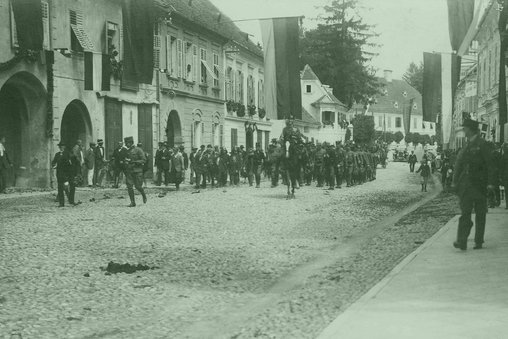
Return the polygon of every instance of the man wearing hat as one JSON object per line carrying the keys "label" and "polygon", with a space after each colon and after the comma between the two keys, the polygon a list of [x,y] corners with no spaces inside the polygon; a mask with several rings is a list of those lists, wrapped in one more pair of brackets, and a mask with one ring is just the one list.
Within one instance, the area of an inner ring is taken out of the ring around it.
{"label": "man wearing hat", "polygon": [[196,158],[195,160],[196,153],[198,149],[195,147],[193,147],[189,156],[189,160],[190,176],[190,184],[193,185],[194,183],[195,177],[195,168]]}
{"label": "man wearing hat", "polygon": [[103,143],[103,139],[98,139],[97,141],[97,145],[95,148],[95,163],[93,179],[93,185],[96,186],[102,186],[102,182],[104,175],[104,163],[105,153]]}
{"label": "man wearing hat", "polygon": [[475,209],[475,244],[474,249],[481,249],[484,241],[484,236],[486,220],[488,191],[494,190],[494,165],[492,159],[492,153],[489,148],[486,141],[481,137],[477,122],[470,119],[465,119],[463,123],[464,131],[468,142],[458,155],[455,164],[453,183],[459,198],[461,213],[459,220],[457,235],[457,239],[453,244],[454,247],[463,250],[467,250],[467,242],[473,223],[471,219],[472,210]]}
{"label": "man wearing hat", "polygon": [[87,181],[88,187],[92,187],[93,184],[94,186],[94,175],[95,171],[94,170],[96,166],[95,161],[95,151],[96,145],[94,142],[90,142],[89,147],[85,154],[85,165],[87,168]]}
{"label": "man wearing hat", "polygon": [[164,142],[164,148],[162,152],[161,163],[162,166],[161,169],[164,174],[164,182],[165,186],[168,186],[170,181],[171,165],[171,160],[173,155],[173,151],[172,150],[167,142]]}
{"label": "man wearing hat", "polygon": [[58,143],[59,151],[55,155],[52,161],[52,166],[56,171],[58,193],[57,198],[59,203],[59,207],[64,207],[64,203],[65,197],[64,192],[67,194],[70,205],[75,205],[75,178],[80,168],[79,160],[70,154],[66,149],[66,145],[62,142]]}
{"label": "man wearing hat", "polygon": [[133,137],[128,137],[124,138],[125,145],[128,150],[127,157],[125,158],[126,168],[126,181],[129,197],[131,202],[128,207],[136,207],[133,185],[141,194],[143,199],[143,203],[147,203],[147,198],[142,186],[143,184],[143,168],[146,161],[146,157],[144,151],[140,148],[134,145]]}
{"label": "man wearing hat", "polygon": [[162,182],[162,175],[163,171],[162,158],[164,150],[164,143],[162,142],[158,142],[158,148],[156,151],[154,159],[154,166],[156,170],[155,181],[156,186],[160,186]]}

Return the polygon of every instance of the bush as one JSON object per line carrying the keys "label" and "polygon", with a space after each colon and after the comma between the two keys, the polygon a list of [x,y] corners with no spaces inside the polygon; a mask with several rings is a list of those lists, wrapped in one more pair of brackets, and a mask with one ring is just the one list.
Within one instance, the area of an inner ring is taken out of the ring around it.
{"label": "bush", "polygon": [[368,116],[361,114],[355,116],[352,122],[354,129],[354,135],[353,140],[354,138],[355,143],[363,144],[367,144],[371,143],[374,139],[375,135],[375,125],[373,116]]}

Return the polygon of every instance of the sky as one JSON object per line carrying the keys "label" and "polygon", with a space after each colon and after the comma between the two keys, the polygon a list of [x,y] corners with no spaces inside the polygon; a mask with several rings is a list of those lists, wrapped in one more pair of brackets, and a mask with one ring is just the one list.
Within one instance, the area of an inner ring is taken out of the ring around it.
{"label": "sky", "polygon": [[[371,61],[371,65],[378,70],[379,77],[383,74],[383,70],[388,69],[393,70],[393,78],[400,80],[411,62],[420,63],[423,59],[423,52],[451,52],[448,31],[447,4],[445,0],[359,0],[359,6],[357,10],[367,24],[375,25],[374,31],[381,35],[373,41],[383,46],[373,50],[380,54]],[[323,12],[315,7],[331,2],[331,0],[211,0],[214,5],[233,20],[238,20],[286,16],[305,16],[303,26],[311,28],[316,25],[313,19]],[[258,20],[236,23],[241,30],[252,35],[250,39],[261,42],[261,35]]]}

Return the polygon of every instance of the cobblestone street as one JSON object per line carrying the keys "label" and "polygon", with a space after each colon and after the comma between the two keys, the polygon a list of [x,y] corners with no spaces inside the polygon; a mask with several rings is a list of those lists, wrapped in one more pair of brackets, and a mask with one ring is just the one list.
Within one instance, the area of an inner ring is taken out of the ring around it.
{"label": "cobblestone street", "polygon": [[[265,180],[259,189],[247,187],[202,190],[194,195],[192,190],[173,191],[162,197],[154,189],[149,193],[147,205],[129,208],[125,188],[105,196],[103,191],[78,192],[76,197],[84,203],[75,207],[57,208],[52,194],[0,199],[0,270],[0,338],[9,338],[14,333],[27,338],[313,338],[350,304],[378,281],[406,255],[429,237],[453,215],[434,206],[424,211],[425,218],[400,219],[437,195],[432,184],[428,193],[420,193],[419,174],[409,173],[407,164],[390,163],[387,169],[378,169],[378,180],[359,186],[328,191],[313,186],[297,190],[295,200],[285,200],[285,187],[271,189]],[[109,262],[147,265],[151,268],[130,274],[107,272]],[[455,198],[445,197],[452,205]]]}

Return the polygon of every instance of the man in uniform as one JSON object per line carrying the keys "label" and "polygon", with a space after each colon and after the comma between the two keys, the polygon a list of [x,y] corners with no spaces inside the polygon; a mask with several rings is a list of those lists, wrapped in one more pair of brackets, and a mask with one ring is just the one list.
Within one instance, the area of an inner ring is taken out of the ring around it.
{"label": "man in uniform", "polygon": [[281,159],[284,156],[282,147],[281,142],[276,139],[272,139],[272,144],[274,145],[272,154],[271,155],[271,187],[273,188],[278,186],[280,174]]}
{"label": "man in uniform", "polygon": [[187,171],[189,167],[189,159],[188,155],[185,151],[185,147],[182,145],[180,145],[179,148],[180,153],[182,154],[184,166],[182,174],[182,182],[184,182]]}
{"label": "man in uniform", "polygon": [[196,153],[198,149],[195,147],[193,147],[189,156],[189,160],[190,176],[190,184],[193,185],[195,180],[195,159]]}
{"label": "man in uniform", "polygon": [[52,161],[52,167],[56,169],[56,172],[58,192],[57,198],[59,203],[59,207],[64,207],[65,195],[66,193],[68,197],[69,203],[74,206],[75,205],[75,177],[81,169],[81,166],[78,159],[72,154],[66,150],[66,146],[62,141],[58,145],[60,151],[56,153]]}
{"label": "man in uniform", "polygon": [[474,249],[481,249],[484,241],[484,237],[487,209],[487,201],[488,191],[494,191],[494,171],[492,159],[492,155],[486,141],[480,137],[478,122],[466,118],[463,123],[464,132],[468,141],[466,145],[460,152],[456,160],[453,181],[453,187],[455,187],[459,198],[461,213],[459,220],[457,235],[457,240],[453,243],[454,247],[463,250],[467,250],[467,242],[473,223],[471,220],[471,214],[474,207],[475,213],[475,244]]}
{"label": "man in uniform", "polygon": [[413,173],[415,169],[415,165],[417,161],[417,158],[413,151],[411,151],[411,155],[409,155],[408,161],[410,168],[410,173]]}
{"label": "man in uniform", "polygon": [[328,189],[330,190],[334,190],[335,184],[335,172],[336,160],[336,156],[335,145],[331,144],[327,146],[327,148],[326,153],[324,157],[324,164],[326,176],[326,182],[329,187]]}
{"label": "man in uniform", "polygon": [[261,147],[260,143],[256,143],[256,149],[254,153],[253,160],[253,173],[255,178],[256,184],[256,188],[260,188],[261,172],[263,167],[263,163],[265,159],[265,155]]}
{"label": "man in uniform", "polygon": [[172,150],[170,148],[167,142],[164,142],[164,150],[163,148],[161,159],[162,171],[164,175],[164,182],[165,186],[168,186],[170,181],[171,165],[171,161],[173,154]]}
{"label": "man in uniform", "polygon": [[324,157],[326,153],[326,151],[322,146],[321,144],[317,144],[316,153],[314,159],[315,179],[316,177],[317,183],[317,187],[323,187],[324,177]]}
{"label": "man in uniform", "polygon": [[143,169],[146,159],[145,152],[140,148],[134,145],[133,137],[127,137],[123,139],[128,150],[127,157],[125,158],[126,168],[126,180],[127,188],[129,196],[131,202],[128,207],[135,207],[136,205],[133,186],[141,193],[143,199],[143,203],[147,203],[147,198],[143,188]]}
{"label": "man in uniform", "polygon": [[344,151],[343,150],[341,145],[339,144],[337,148],[336,149],[336,174],[335,172],[336,178],[336,188],[340,189],[344,179],[345,159]]}
{"label": "man in uniform", "polygon": [[345,162],[345,171],[347,187],[349,187],[353,186],[353,177],[354,161],[354,157],[353,153],[349,147],[346,147]]}

